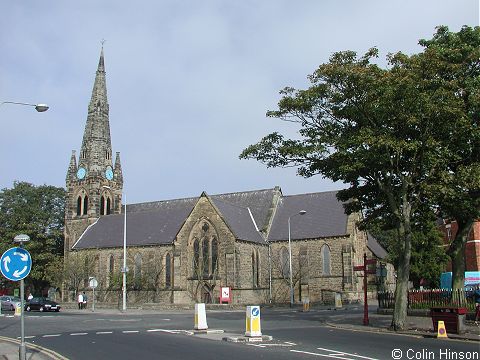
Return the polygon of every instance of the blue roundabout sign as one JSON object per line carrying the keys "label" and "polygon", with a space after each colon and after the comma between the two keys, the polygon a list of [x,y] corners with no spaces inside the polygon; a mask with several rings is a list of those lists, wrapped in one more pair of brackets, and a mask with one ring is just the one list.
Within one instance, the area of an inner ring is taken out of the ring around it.
{"label": "blue roundabout sign", "polygon": [[32,261],[30,253],[26,250],[22,248],[17,247],[11,248],[4,252],[0,260],[0,270],[4,277],[10,280],[14,281],[18,281],[24,279],[30,273],[32,265]]}

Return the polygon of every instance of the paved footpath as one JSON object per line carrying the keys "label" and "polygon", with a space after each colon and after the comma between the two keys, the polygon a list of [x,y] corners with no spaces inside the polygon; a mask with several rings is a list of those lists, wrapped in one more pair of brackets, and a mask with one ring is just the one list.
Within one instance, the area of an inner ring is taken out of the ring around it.
{"label": "paved footpath", "polygon": [[[66,358],[59,354],[53,351],[31,343],[26,343],[26,360],[66,360]],[[19,360],[19,349],[20,341],[15,339],[0,336],[0,358],[6,360]]]}

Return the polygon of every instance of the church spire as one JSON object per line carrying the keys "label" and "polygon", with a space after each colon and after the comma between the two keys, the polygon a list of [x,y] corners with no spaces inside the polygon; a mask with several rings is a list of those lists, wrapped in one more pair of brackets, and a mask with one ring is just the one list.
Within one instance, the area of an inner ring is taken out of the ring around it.
{"label": "church spire", "polygon": [[90,102],[88,108],[88,115],[80,153],[79,166],[85,169],[87,174],[95,175],[99,175],[106,170],[104,169],[108,166],[112,167],[112,152],[109,119],[109,106],[107,96],[104,55],[104,51],[102,46]]}

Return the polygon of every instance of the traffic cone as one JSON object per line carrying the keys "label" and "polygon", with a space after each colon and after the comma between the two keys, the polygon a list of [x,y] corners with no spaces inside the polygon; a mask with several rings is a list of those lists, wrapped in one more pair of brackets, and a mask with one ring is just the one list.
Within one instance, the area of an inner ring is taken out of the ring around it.
{"label": "traffic cone", "polygon": [[438,327],[437,334],[437,338],[448,338],[447,332],[445,326],[444,321],[438,321]]}

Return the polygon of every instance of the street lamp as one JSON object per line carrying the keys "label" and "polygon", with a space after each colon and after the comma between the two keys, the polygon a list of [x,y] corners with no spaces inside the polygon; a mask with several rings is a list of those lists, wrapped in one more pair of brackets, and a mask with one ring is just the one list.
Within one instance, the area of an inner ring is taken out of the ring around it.
{"label": "street lamp", "polygon": [[[20,281],[20,287],[21,309],[21,340],[19,348],[19,360],[25,360],[26,358],[25,332],[24,325],[24,280],[23,277]],[[15,236],[14,241],[19,243],[20,248],[23,248],[23,243],[30,241],[30,236],[23,234]]]}
{"label": "street lamp", "polygon": [[291,218],[292,218],[298,215],[302,215],[306,214],[306,210],[304,210],[299,211],[299,212],[288,217],[288,235],[289,255],[289,265],[290,285],[290,306],[292,307],[294,303],[294,292],[293,287],[292,268],[292,259],[291,238],[291,228],[290,224],[291,222]]}
{"label": "street lamp", "polygon": [[[123,257],[122,278],[122,311],[126,313],[127,307],[126,305],[127,295],[126,279],[128,270],[127,268],[127,264],[126,241],[127,219],[127,207],[126,194],[122,192],[122,197],[125,203],[124,206],[124,218],[123,241]],[[102,188],[111,189],[109,186],[104,185]]]}
{"label": "street lamp", "polygon": [[18,102],[5,101],[0,103],[0,106],[4,104],[14,104],[18,105],[31,106],[36,108],[34,109],[38,112],[44,112],[48,110],[49,108],[49,106],[48,105],[39,103],[40,104],[34,104]]}

